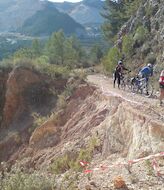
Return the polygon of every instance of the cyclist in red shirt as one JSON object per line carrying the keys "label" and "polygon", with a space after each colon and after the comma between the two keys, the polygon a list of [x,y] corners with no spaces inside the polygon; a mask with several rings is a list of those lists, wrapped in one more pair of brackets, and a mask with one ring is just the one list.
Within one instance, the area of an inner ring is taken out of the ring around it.
{"label": "cyclist in red shirt", "polygon": [[159,99],[160,101],[160,105],[162,105],[162,99],[164,99],[164,71],[163,69],[160,75],[159,81],[160,91],[160,95]]}

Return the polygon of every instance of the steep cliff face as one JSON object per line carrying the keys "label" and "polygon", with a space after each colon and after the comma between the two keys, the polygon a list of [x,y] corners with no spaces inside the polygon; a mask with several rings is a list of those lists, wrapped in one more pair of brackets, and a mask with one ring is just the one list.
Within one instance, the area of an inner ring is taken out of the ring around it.
{"label": "steep cliff face", "polygon": [[[46,80],[46,76],[44,76],[32,70],[27,68],[17,67],[10,72],[6,83],[5,104],[4,102],[3,115],[4,115],[3,120],[2,127],[5,126],[9,127],[12,126],[17,125],[22,125],[18,123],[20,122],[24,123],[23,122],[24,118],[26,122],[28,120],[30,119],[26,117],[30,117],[30,113],[35,112],[37,112],[44,115],[52,109],[52,103],[55,103],[55,99],[50,91],[54,89],[59,90],[64,89],[64,85],[66,84],[66,80],[61,81],[56,86],[55,83],[57,83],[58,82],[53,82],[49,80]],[[54,84],[56,87],[53,87]]]}
{"label": "steep cliff face", "polygon": [[108,118],[107,123],[108,127],[106,131],[103,149],[103,155],[108,156],[114,153],[119,153],[123,154],[126,158],[132,159],[145,156],[148,155],[153,152],[159,152],[164,149],[164,144],[163,140],[164,136],[164,126],[161,122],[153,120],[149,115],[143,113],[144,109],[142,109],[142,111],[140,106],[136,107],[133,107],[133,105],[128,105],[130,104],[122,100],[122,102],[118,104],[118,107],[114,114],[112,115]]}
{"label": "steep cliff face", "polygon": [[[63,110],[61,110],[57,113],[56,117],[50,118],[42,125],[34,130],[26,144],[21,143],[21,146],[11,154],[7,159],[9,164],[13,164],[17,160],[21,167],[28,169],[42,170],[50,175],[54,175],[50,169],[53,163],[61,157],[67,154],[74,159],[81,149],[85,152],[83,148],[87,149],[87,147],[91,139],[96,138],[99,142],[94,148],[92,152],[90,168],[98,167],[102,164],[106,166],[110,166],[115,164],[118,162],[127,162],[132,159],[138,158],[164,151],[164,130],[163,109],[155,107],[154,100],[144,98],[136,95],[136,96],[112,89],[110,81],[101,76],[94,76],[89,76],[87,79],[95,85],[86,83],[80,84],[78,88],[76,88],[71,96],[67,99],[67,103]],[[113,168],[108,171],[104,169],[103,172],[97,170],[89,177],[85,174],[81,173],[77,173],[80,177],[74,181],[77,185],[79,189],[86,189],[86,185],[89,184],[88,188],[93,189],[94,185],[98,190],[101,186],[101,189],[112,189],[111,185],[113,177],[117,175],[122,175],[128,184],[128,187],[137,190],[142,188],[143,180],[146,184],[147,176],[147,169],[144,162],[140,163],[140,164],[133,166],[132,170],[122,166],[121,169],[119,167]],[[149,184],[144,185],[146,189],[151,186],[158,190],[161,186],[161,181],[152,175]],[[62,184],[66,190],[68,184],[67,179],[63,179],[63,175],[57,177],[59,188]],[[75,173],[70,172],[64,169],[62,173],[66,172],[72,179]],[[160,169],[164,168],[162,160],[160,160]],[[83,158],[85,162],[88,155]],[[132,183],[136,180],[134,184]]]}
{"label": "steep cliff face", "polygon": [[133,43],[133,55],[130,56],[126,55],[125,56],[129,58],[126,61],[133,65],[136,69],[137,68],[143,64],[150,62],[156,65],[155,69],[158,73],[164,66],[163,62],[164,60],[164,45],[163,47],[164,41],[164,17],[163,13],[164,11],[163,0],[143,0],[139,7],[137,11],[121,29],[118,35],[118,39],[117,43],[120,45],[122,44],[119,42],[123,42],[123,37],[126,35],[132,35],[133,41],[130,45]]}
{"label": "steep cliff face", "polygon": [[4,116],[3,120],[4,124],[3,125],[9,126],[14,119],[14,117],[20,117],[16,115],[18,115],[22,114],[26,106],[25,105],[26,102],[24,100],[23,93],[27,87],[34,83],[40,82],[39,81],[39,76],[33,73],[29,70],[28,69],[16,68],[9,74],[9,77],[7,81],[6,88],[7,88],[6,91],[5,97],[6,96],[5,100],[4,111]]}
{"label": "steep cliff face", "polygon": [[[30,137],[34,119],[32,115],[36,113],[42,116],[46,116],[46,115],[51,113],[52,109],[55,107],[57,99],[57,93],[55,96],[53,93],[54,90],[58,91],[59,95],[64,89],[66,84],[67,79],[59,79],[54,81],[49,77],[45,75],[39,73],[28,68],[22,67],[17,67],[10,71],[1,73],[2,77],[1,82],[1,96],[2,100],[0,101],[1,105],[1,116],[0,139],[0,152],[1,150],[0,160],[7,160],[11,155],[17,151],[20,146],[27,143]],[[12,143],[12,149],[10,148]]]}
{"label": "steep cliff face", "polygon": [[8,76],[9,71],[4,69],[1,69],[0,72],[0,125],[1,125],[3,114],[3,110],[5,99],[6,87],[6,83]]}

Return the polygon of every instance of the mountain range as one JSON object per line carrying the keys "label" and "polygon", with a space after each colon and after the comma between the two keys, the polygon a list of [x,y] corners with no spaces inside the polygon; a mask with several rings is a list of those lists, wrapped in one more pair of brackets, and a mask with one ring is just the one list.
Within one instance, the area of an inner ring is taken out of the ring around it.
{"label": "mountain range", "polygon": [[100,24],[103,22],[103,18],[101,17],[100,13],[102,9],[104,2],[100,0],[83,0],[83,1],[76,3],[65,2],[63,3],[54,3],[56,8],[61,12],[65,12],[66,13],[74,19],[74,20],[83,25],[92,24]]}
{"label": "mountain range", "polygon": [[85,30],[84,27],[75,21],[70,16],[65,13],[60,12],[56,9],[52,3],[46,3],[43,9],[38,11],[24,22],[21,28],[18,29],[18,31],[24,34],[36,36],[47,36],[51,34],[55,31],[57,31],[61,29],[68,35],[75,33],[79,35],[85,34]]}
{"label": "mountain range", "polygon": [[103,21],[102,17],[99,14],[104,3],[100,0],[84,0],[80,2],[76,3],[65,2],[61,3],[54,3],[47,0],[0,0],[0,32],[18,32],[29,35],[38,36],[50,35],[52,32],[57,31],[61,28],[67,34],[75,33],[79,35],[84,35],[86,32],[85,28],[89,25],[91,27],[96,25],[100,26]]}

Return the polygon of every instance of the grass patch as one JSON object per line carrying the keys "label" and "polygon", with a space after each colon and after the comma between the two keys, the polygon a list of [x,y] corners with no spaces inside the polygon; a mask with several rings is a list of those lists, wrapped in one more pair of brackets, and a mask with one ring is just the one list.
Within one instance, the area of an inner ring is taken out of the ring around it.
{"label": "grass patch", "polygon": [[63,155],[59,157],[54,159],[50,167],[51,172],[55,174],[60,174],[64,173],[69,170],[78,171],[82,171],[82,168],[79,163],[81,161],[85,161],[90,162],[92,160],[94,153],[94,149],[95,151],[96,147],[100,146],[100,142],[98,138],[96,137],[92,137],[94,138],[91,138],[86,148],[82,148],[79,152],[75,153],[71,152],[66,153]]}
{"label": "grass patch", "polygon": [[154,174],[152,164],[150,160],[146,160],[145,163],[148,173],[148,175],[152,175],[151,176]]}
{"label": "grass patch", "polygon": [[33,115],[32,116],[34,120],[33,123],[32,128],[31,126],[28,130],[29,133],[32,133],[34,130],[42,125],[44,124],[42,123],[45,123],[49,118],[49,116],[42,116],[39,114],[35,112],[31,114]]}
{"label": "grass patch", "polygon": [[56,188],[55,176],[51,175],[52,176],[48,176],[39,172],[40,171],[34,171],[31,173],[22,172],[20,168],[15,168],[9,173],[6,172],[0,175],[0,189],[3,190],[55,190]]}

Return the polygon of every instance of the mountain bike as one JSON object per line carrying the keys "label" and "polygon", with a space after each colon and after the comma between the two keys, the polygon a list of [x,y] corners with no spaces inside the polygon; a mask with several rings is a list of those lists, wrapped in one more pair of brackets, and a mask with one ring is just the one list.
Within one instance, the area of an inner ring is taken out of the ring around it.
{"label": "mountain bike", "polygon": [[131,88],[131,78],[127,75],[132,71],[128,71],[128,72],[121,75],[120,85],[121,89],[126,90],[128,89],[129,91]]}
{"label": "mountain bike", "polygon": [[139,78],[138,76],[131,79],[131,91],[135,93],[140,93],[145,96],[148,97],[152,96],[154,90],[153,87],[149,81],[148,83],[146,78]]}

